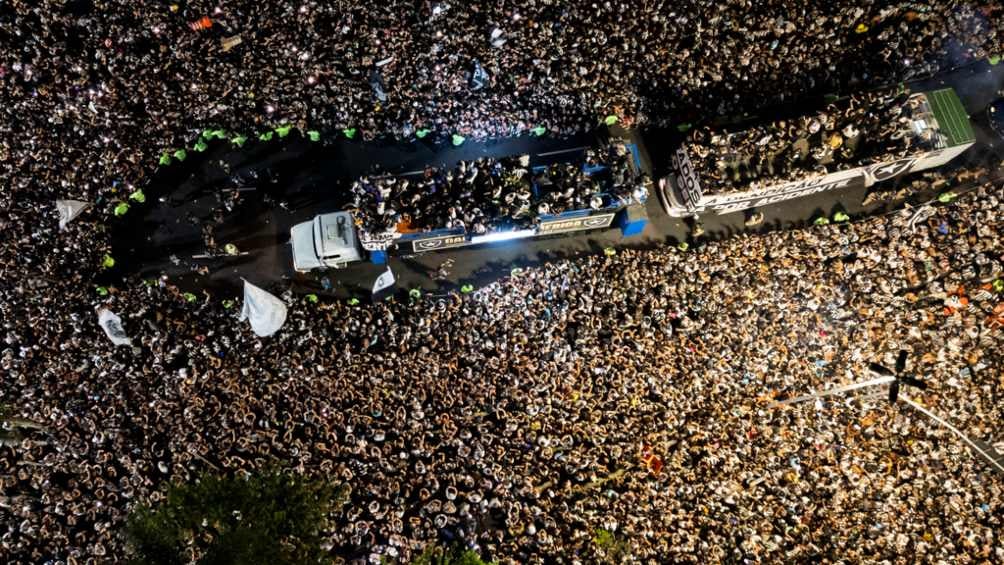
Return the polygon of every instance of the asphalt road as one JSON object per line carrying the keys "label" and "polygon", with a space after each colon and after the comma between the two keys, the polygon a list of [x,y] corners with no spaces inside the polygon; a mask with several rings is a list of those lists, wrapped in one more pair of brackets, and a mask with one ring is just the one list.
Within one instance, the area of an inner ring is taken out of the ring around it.
{"label": "asphalt road", "polygon": [[[184,289],[206,288],[219,295],[238,293],[241,277],[268,288],[337,295],[368,295],[372,282],[386,267],[362,264],[302,277],[292,271],[289,227],[343,206],[347,182],[364,173],[402,173],[433,165],[453,167],[459,160],[530,153],[538,161],[574,155],[572,149],[597,144],[608,136],[605,130],[568,139],[526,137],[485,143],[468,142],[458,148],[421,142],[400,144],[351,142],[313,143],[294,134],[284,140],[258,144],[235,152],[221,142],[179,164],[166,168],[145,191],[149,201],[113,222],[113,246],[118,265],[107,277],[136,276],[148,279],[165,275]],[[564,257],[601,252],[608,247],[648,247],[688,240],[690,229],[682,220],[666,216],[654,193],[646,205],[650,221],[643,234],[625,240],[617,228],[577,234],[480,246],[391,259],[390,264],[401,288],[421,287],[429,292],[448,292],[467,282],[479,285],[510,272],[513,267],[533,265]],[[1004,87],[1004,65],[977,64],[932,79],[909,84],[915,90],[955,87],[970,113],[977,133],[977,144],[946,168],[984,161],[999,163],[1004,156],[1004,144],[987,126],[984,110]],[[790,228],[820,213],[830,216],[839,208],[853,216],[883,212],[903,201],[862,207],[864,189],[835,194],[825,193],[779,203],[759,210],[766,217],[756,231]],[[629,135],[641,148],[643,166],[655,179],[665,173],[667,158],[680,141],[678,132],[654,131],[629,134],[614,128],[610,135]],[[726,238],[746,230],[743,212],[704,216],[705,239]],[[206,257],[201,226],[212,221],[215,212],[221,220],[214,234],[218,246],[233,242],[241,252],[239,256]],[[446,258],[455,260],[448,281],[436,281],[430,276]],[[254,180],[248,178],[251,169],[269,172]],[[890,182],[910,183],[911,176]],[[924,199],[931,195],[919,194],[911,198]]]}

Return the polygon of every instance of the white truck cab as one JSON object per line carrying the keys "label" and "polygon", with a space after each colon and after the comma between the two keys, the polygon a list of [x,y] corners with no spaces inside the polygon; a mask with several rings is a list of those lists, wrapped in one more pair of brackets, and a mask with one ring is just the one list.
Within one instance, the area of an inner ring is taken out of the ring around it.
{"label": "white truck cab", "polygon": [[352,262],[361,261],[363,257],[352,215],[346,210],[317,216],[313,220],[295,225],[291,230],[291,239],[294,269],[299,272],[306,272],[321,268],[341,268]]}

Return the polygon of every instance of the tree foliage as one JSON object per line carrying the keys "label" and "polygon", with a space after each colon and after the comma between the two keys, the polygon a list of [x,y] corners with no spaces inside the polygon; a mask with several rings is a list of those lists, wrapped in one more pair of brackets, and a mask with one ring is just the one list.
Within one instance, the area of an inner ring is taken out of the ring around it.
{"label": "tree foliage", "polygon": [[133,563],[159,565],[197,563],[206,565],[299,564],[326,562],[330,560],[322,546],[322,533],[330,512],[345,502],[348,488],[325,481],[315,481],[277,470],[271,470],[245,477],[204,475],[194,482],[173,484],[169,487],[165,501],[157,507],[147,505],[139,506],[130,513],[125,532]]}
{"label": "tree foliage", "polygon": [[447,547],[433,544],[428,544],[421,555],[415,558],[411,565],[495,565],[491,562],[487,562],[482,559],[477,552],[467,549],[460,545],[455,545]]}
{"label": "tree foliage", "polygon": [[595,546],[601,550],[605,558],[605,562],[612,563],[621,563],[630,557],[630,548],[628,543],[614,534],[613,532],[598,527],[592,540]]}

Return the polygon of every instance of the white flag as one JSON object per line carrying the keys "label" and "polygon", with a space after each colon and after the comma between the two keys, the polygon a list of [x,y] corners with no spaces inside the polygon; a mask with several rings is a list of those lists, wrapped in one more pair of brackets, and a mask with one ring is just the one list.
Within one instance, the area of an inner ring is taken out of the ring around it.
{"label": "white flag", "polygon": [[504,35],[504,32],[500,28],[496,27],[491,31],[490,37],[490,43],[493,47],[500,48],[506,43],[507,39]]}
{"label": "white flag", "polygon": [[244,291],[244,301],[240,320],[249,320],[253,332],[260,337],[271,336],[281,328],[287,318],[287,307],[280,299],[245,280]]}
{"label": "white flag", "polygon": [[374,295],[387,288],[393,286],[395,282],[395,278],[389,266],[388,269],[377,278],[374,284],[372,292]]}
{"label": "white flag", "polygon": [[75,200],[56,200],[55,203],[59,216],[59,226],[60,230],[64,229],[68,223],[81,214],[84,210],[91,205],[89,203]]}
{"label": "white flag", "polygon": [[930,205],[925,205],[916,209],[908,221],[908,229],[912,232],[914,232],[919,224],[926,221],[936,213],[936,211],[934,207]]}
{"label": "white flag", "polygon": [[116,346],[121,345],[131,345],[131,340],[127,335],[122,325],[120,317],[106,308],[102,308],[98,313],[98,320],[100,325],[108,337]]}

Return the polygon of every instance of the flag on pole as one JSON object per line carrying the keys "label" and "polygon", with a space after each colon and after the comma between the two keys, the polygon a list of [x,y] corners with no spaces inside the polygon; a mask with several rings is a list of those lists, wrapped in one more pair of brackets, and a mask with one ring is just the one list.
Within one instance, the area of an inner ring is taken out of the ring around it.
{"label": "flag on pole", "polygon": [[68,223],[80,215],[90,204],[86,202],[74,200],[56,200],[55,203],[59,216],[59,229],[63,231]]}
{"label": "flag on pole", "polygon": [[999,453],[992,446],[982,442],[977,442],[970,438],[957,428],[935,414],[916,401],[905,396],[899,397],[913,408],[922,413],[930,419],[942,425],[961,439],[976,453],[988,462],[998,471],[1004,473],[1004,461]]}
{"label": "flag on pole", "polygon": [[248,320],[254,333],[260,337],[268,337],[277,332],[283,325],[287,316],[287,307],[280,299],[245,280],[244,291],[244,302],[239,320]]}
{"label": "flag on pole", "polygon": [[883,376],[877,378],[819,391],[805,395],[799,396],[776,402],[775,406],[781,406],[794,404],[855,390],[863,388],[891,383],[896,380],[894,376]]}
{"label": "flag on pole", "polygon": [[122,325],[120,317],[106,308],[103,308],[98,311],[98,322],[108,338],[117,346],[122,345],[131,345],[131,340],[126,333]]}
{"label": "flag on pole", "polygon": [[376,295],[382,291],[393,286],[395,283],[395,278],[389,266],[388,266],[386,271],[379,276],[374,283],[372,291],[372,295]]}

